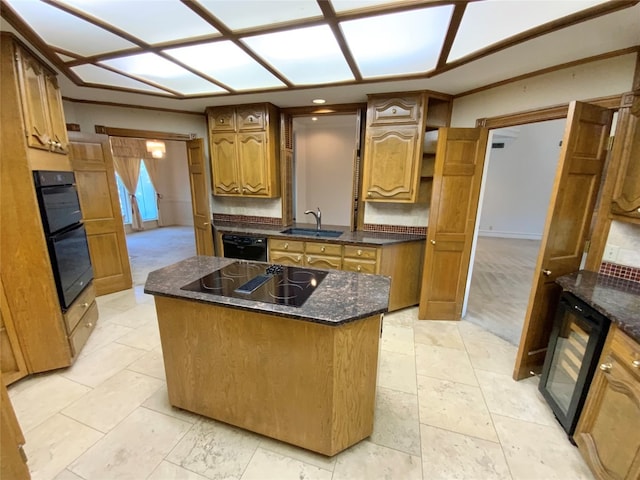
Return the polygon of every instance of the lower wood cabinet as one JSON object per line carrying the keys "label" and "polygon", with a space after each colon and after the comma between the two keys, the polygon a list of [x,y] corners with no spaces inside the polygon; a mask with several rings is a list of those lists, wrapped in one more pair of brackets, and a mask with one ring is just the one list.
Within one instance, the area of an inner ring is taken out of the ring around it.
{"label": "lower wood cabinet", "polygon": [[16,332],[14,323],[6,297],[4,286],[0,279],[0,370],[2,373],[2,385],[8,385],[22,378],[28,374],[26,365]]}
{"label": "lower wood cabinet", "polygon": [[6,389],[4,385],[0,385],[0,478],[9,480],[27,480],[31,478],[26,462],[26,456],[23,450],[25,440],[11,403]]}
{"label": "lower wood cabinet", "polygon": [[574,435],[574,439],[580,451],[596,478],[611,480],[636,480],[640,478],[640,345],[613,325],[607,338],[600,361],[600,367],[595,375],[590,388],[585,406]]}

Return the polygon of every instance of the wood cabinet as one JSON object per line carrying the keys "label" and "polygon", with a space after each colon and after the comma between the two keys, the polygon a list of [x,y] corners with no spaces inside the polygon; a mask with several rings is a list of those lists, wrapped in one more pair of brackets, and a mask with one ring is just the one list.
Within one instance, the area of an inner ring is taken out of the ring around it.
{"label": "wood cabinet", "polygon": [[16,44],[14,56],[18,69],[18,78],[23,114],[23,120],[28,147],[39,149],[61,154],[68,154],[68,142],[60,92],[57,82],[56,75],[25,49]]}
{"label": "wood cabinet", "polygon": [[640,90],[625,95],[626,105],[622,106],[619,112],[619,119],[615,138],[615,142],[620,144],[614,150],[615,154],[619,155],[619,169],[613,193],[612,206],[612,213],[633,219],[635,223],[640,223],[640,124],[639,120],[640,114]]}
{"label": "wood cabinet", "polygon": [[23,434],[19,425],[9,397],[6,389],[4,385],[0,385],[0,478],[15,480],[27,480],[31,478],[26,461],[27,461],[23,448],[25,441]]}
{"label": "wood cabinet", "polygon": [[[30,124],[26,112],[36,111],[30,106],[25,106],[23,66],[17,59],[22,58],[29,52],[13,35],[3,33],[0,44],[2,89],[0,89],[1,101],[0,156],[3,160],[0,165],[0,279],[4,288],[4,298],[2,306],[3,323],[9,336],[9,324],[13,327],[17,341],[12,343],[16,360],[20,349],[28,373],[47,371],[71,365],[87,336],[86,331],[81,334],[68,328],[60,305],[39,210],[32,171],[39,169],[66,171],[72,171],[69,157],[48,149],[32,148],[30,143],[33,139],[25,135],[24,125]],[[91,316],[93,326],[97,317],[97,308],[92,298],[86,314]],[[68,310],[74,310],[78,300]]]}
{"label": "wood cabinet", "polygon": [[273,237],[268,239],[268,258],[270,263],[325,269],[333,269],[363,273],[385,275],[391,277],[391,286],[389,304],[389,312],[417,304],[419,300],[421,277],[421,269],[424,251],[424,241],[420,240],[380,246],[294,240]]}
{"label": "wood cabinet", "polygon": [[279,116],[277,108],[270,104],[251,104],[232,107],[211,107],[207,109],[209,132],[213,194],[224,196],[238,196],[272,198],[280,196],[279,153]]}
{"label": "wood cabinet", "polygon": [[19,343],[10,309],[6,298],[4,286],[0,278],[0,370],[2,373],[2,385],[8,385],[22,378],[28,374],[21,347]]}
{"label": "wood cabinet", "polygon": [[584,408],[575,432],[574,438],[582,455],[597,479],[634,480],[640,478],[640,346],[617,327],[612,326],[606,341],[600,361],[600,366],[593,379]]}

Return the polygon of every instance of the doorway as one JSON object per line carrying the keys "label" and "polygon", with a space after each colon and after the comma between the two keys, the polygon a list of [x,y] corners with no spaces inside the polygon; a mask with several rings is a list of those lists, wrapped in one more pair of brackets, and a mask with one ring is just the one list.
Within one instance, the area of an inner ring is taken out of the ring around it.
{"label": "doorway", "polygon": [[470,265],[469,284],[463,315],[466,320],[479,325],[514,345],[519,343],[529,298],[533,277],[560,152],[560,146],[567,118],[558,119],[492,130],[491,148],[485,162],[485,171],[479,205],[476,239]]}

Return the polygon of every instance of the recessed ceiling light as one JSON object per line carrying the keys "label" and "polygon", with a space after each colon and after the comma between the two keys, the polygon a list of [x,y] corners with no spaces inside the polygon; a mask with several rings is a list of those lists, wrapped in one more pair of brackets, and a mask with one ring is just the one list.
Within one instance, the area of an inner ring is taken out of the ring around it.
{"label": "recessed ceiling light", "polygon": [[318,98],[311,101],[315,104],[322,104],[326,103],[326,100],[324,99]]}

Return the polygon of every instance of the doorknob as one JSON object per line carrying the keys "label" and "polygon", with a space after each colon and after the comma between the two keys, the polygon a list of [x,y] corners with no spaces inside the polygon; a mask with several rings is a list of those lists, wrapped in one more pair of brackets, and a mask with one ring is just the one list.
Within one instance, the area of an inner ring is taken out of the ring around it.
{"label": "doorknob", "polygon": [[552,272],[552,271],[547,269],[543,269],[542,271],[543,275],[548,276],[550,276]]}
{"label": "doorknob", "polygon": [[430,241],[432,245],[435,245],[436,243],[436,241],[434,240],[432,240]]}

